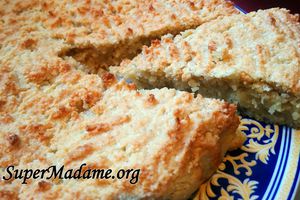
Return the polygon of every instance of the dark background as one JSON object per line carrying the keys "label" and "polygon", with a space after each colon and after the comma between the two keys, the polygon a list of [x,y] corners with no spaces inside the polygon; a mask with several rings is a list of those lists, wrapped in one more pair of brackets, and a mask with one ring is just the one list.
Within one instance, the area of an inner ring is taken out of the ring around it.
{"label": "dark background", "polygon": [[230,0],[233,2],[238,6],[247,12],[255,11],[256,10],[261,9],[265,9],[273,7],[280,7],[289,9],[292,13],[296,13],[300,14],[300,0]]}

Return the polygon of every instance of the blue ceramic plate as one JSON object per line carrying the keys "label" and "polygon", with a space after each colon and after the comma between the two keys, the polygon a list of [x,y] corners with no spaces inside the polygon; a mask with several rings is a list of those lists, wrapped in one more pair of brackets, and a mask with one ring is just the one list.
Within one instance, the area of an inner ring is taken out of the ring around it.
{"label": "blue ceramic plate", "polygon": [[233,199],[254,199],[272,200],[276,199],[281,200],[293,200],[299,183],[300,163],[299,150],[300,152],[300,131],[295,130],[285,126],[271,125],[248,118],[243,118],[240,125],[239,130],[247,135],[247,140],[244,144],[241,149],[235,151],[229,152],[220,166],[216,173],[212,176],[210,180],[201,186],[200,191],[196,199],[218,199],[222,200]]}
{"label": "blue ceramic plate", "polygon": [[[285,126],[271,125],[248,118],[243,118],[240,125],[239,130],[247,135],[247,140],[244,144],[241,149],[235,151],[229,152],[215,174],[206,183],[202,185],[195,199],[203,200],[208,199],[217,199],[222,200],[233,199],[256,200],[254,199],[271,200],[294,200],[299,185],[300,169],[300,130],[296,130]],[[238,8],[241,12],[246,13],[239,8]]]}

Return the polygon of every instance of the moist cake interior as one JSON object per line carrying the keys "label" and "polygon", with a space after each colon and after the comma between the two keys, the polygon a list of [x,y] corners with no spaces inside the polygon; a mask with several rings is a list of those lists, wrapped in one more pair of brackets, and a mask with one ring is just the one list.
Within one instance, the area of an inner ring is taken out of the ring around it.
{"label": "moist cake interior", "polygon": [[[167,79],[164,75],[163,79],[157,75],[149,75],[148,73],[143,75],[129,77],[130,80],[137,84],[139,88],[145,88],[149,89],[166,87],[195,93],[196,94],[200,94],[206,97],[222,99],[238,105],[240,114],[252,117],[259,120],[271,123],[275,121],[280,124],[282,124],[286,121],[293,123],[290,125],[297,127],[298,125],[294,121],[300,118],[300,99],[292,94],[285,93],[265,83],[247,84],[239,84],[235,83],[231,80],[221,79],[213,79],[209,80],[199,77],[195,77],[191,80],[187,82],[180,80]],[[146,79],[137,79],[137,77],[149,77]],[[291,111],[292,115],[287,115],[284,113],[289,113]],[[253,106],[255,107],[255,111],[253,111]]]}

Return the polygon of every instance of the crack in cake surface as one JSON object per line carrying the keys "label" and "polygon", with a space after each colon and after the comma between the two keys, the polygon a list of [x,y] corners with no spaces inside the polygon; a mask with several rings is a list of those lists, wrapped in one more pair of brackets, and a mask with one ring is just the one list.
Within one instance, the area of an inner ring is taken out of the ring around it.
{"label": "crack in cake surface", "polygon": [[73,57],[75,60],[84,65],[89,73],[96,73],[105,71],[108,67],[113,66],[119,65],[124,59],[132,59],[141,52],[143,46],[148,46],[152,43],[150,42],[158,39],[162,36],[166,34],[172,34],[177,35],[182,31],[196,27],[196,25],[191,26],[181,27],[173,27],[172,26],[173,30],[168,29],[164,30],[156,31],[158,32],[148,37],[144,36],[139,37],[129,40],[122,41],[116,44],[112,44],[107,46],[102,46],[98,47],[91,44],[87,46],[74,45],[77,47],[71,47],[59,53],[59,56],[62,57],[66,56]]}
{"label": "crack in cake surface", "polygon": [[[184,30],[194,28],[199,25],[206,22],[225,15],[230,15],[237,12],[230,2],[219,0],[200,1],[198,2],[184,1],[178,4],[171,0],[162,2],[162,5],[158,2],[151,1],[147,2],[139,2],[139,8],[130,10],[132,14],[112,13],[104,18],[100,17],[93,22],[89,22],[89,26],[96,27],[93,30],[77,31],[78,28],[70,26],[71,31],[66,29],[66,34],[54,26],[54,35],[58,38],[66,38],[67,43],[71,45],[59,54],[62,56],[72,56],[74,59],[87,66],[87,71],[91,73],[97,73],[98,69],[104,68],[104,70],[109,66],[114,65],[118,65],[123,59],[127,58],[131,59],[141,51],[143,45],[149,45],[152,39],[160,39],[160,37],[168,33],[177,34]],[[167,10],[160,11],[160,6]],[[145,10],[148,12],[141,14],[140,12]]]}

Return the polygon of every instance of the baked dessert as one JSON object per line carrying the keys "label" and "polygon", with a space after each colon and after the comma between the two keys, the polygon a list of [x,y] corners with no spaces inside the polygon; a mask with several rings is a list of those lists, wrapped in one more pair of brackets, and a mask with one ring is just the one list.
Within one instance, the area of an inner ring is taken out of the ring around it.
{"label": "baked dessert", "polygon": [[119,169],[140,169],[140,176],[136,184],[131,184],[128,179],[112,180],[95,179],[65,180],[28,179],[27,184],[22,185],[23,180],[1,181],[0,198],[15,199],[100,199],[181,199],[188,198],[217,168],[227,150],[240,144],[240,137],[236,132],[239,122],[235,106],[222,101],[204,98],[199,95],[195,97],[190,93],[178,91],[172,89],[136,90],[133,84],[119,82],[110,74],[106,74],[101,78],[97,75],[85,75],[78,71],[71,74],[66,74],[58,78],[50,85],[44,86],[39,90],[24,93],[17,112],[13,113],[14,121],[1,125],[1,166],[15,165],[18,169],[44,169],[52,165],[63,166],[67,169],[76,169],[83,163],[87,163],[87,167],[93,169],[111,169],[115,172]]}
{"label": "baked dessert", "polygon": [[[188,197],[216,168],[227,150],[240,144],[240,137],[235,132],[239,122],[234,106],[222,101],[193,96],[191,93],[176,91],[172,89],[136,90],[134,85],[116,81],[114,75],[105,73],[89,74],[97,72],[97,68],[116,63],[123,57],[129,57],[140,47],[135,47],[167,32],[175,33],[180,30],[192,27],[222,15],[229,15],[234,12],[232,5],[219,0],[190,2],[186,1],[27,1],[0,1],[0,166],[1,170],[0,199],[35,199],[39,198],[52,199],[92,199],[96,198],[113,199],[169,198],[178,199]],[[9,165],[19,169],[43,169],[53,165],[63,165],[67,168],[78,168],[83,162],[87,163],[89,168],[110,168],[115,171],[121,168],[140,168],[140,180],[133,185],[126,180],[89,180],[28,179],[26,184],[22,184],[22,180],[17,179],[3,180]],[[92,49],[97,52],[97,67],[88,60],[84,54]],[[103,57],[114,57],[106,62]],[[123,55],[112,54],[115,50]],[[131,52],[125,52],[129,48],[133,48]]]}
{"label": "baked dessert", "polygon": [[240,111],[259,120],[281,124],[286,124],[298,128],[300,128],[300,33],[299,16],[290,14],[288,10],[276,8],[246,14],[239,14],[218,19],[204,24],[193,30],[188,30],[175,37],[171,35],[164,36],[161,41],[157,40],[153,41],[151,47],[144,47],[143,52],[131,60],[123,61],[120,67],[112,67],[111,71],[127,78],[136,83],[140,88],[169,87],[196,92],[208,97],[214,97],[237,103]]}
{"label": "baked dessert", "polygon": [[[208,0],[192,1],[188,0],[178,1],[173,0],[161,1],[147,0],[149,1],[125,0],[110,1],[108,0],[96,0],[74,1],[70,2],[65,0],[40,1],[18,0],[7,2],[3,0],[0,4],[0,16],[4,17],[3,25],[1,29],[2,35],[9,35],[15,32],[19,28],[34,23],[42,30],[50,32],[49,37],[65,41],[66,47],[60,52],[60,56],[71,56],[89,67],[88,72],[94,73],[101,67],[119,64],[123,58],[131,58],[138,53],[143,45],[150,43],[151,39],[158,38],[167,33],[171,33],[176,34],[183,30],[195,27],[205,22],[216,18],[220,16],[229,15],[237,12],[234,8],[232,4],[224,0]],[[33,32],[37,30],[29,30]]]}

